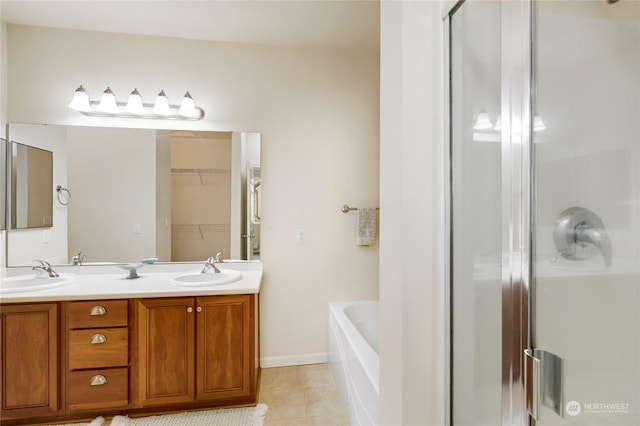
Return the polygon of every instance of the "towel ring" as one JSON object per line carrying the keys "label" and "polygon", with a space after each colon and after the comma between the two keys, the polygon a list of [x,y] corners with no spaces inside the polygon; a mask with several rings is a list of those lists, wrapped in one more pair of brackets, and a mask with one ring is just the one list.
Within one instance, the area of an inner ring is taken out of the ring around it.
{"label": "towel ring", "polygon": [[57,199],[60,204],[65,206],[68,205],[71,199],[71,195],[70,191],[66,188],[62,187],[61,185],[57,185],[56,188],[57,195]]}

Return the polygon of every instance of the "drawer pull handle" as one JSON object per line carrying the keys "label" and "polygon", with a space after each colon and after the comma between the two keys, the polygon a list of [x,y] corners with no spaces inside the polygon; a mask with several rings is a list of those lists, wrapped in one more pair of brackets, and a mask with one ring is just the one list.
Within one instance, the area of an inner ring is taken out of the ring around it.
{"label": "drawer pull handle", "polygon": [[193,308],[192,307],[188,307],[187,309],[187,313],[191,313],[193,312]]}
{"label": "drawer pull handle", "polygon": [[100,316],[105,315],[107,311],[106,310],[103,306],[101,306],[97,305],[99,306],[94,306],[90,311],[90,315],[93,316]]}
{"label": "drawer pull handle", "polygon": [[101,375],[94,375],[90,380],[90,385],[92,386],[96,386],[105,385],[107,382],[107,380],[105,376]]}
{"label": "drawer pull handle", "polygon": [[93,335],[90,341],[91,344],[103,344],[107,342],[107,339],[105,335],[101,334],[96,334],[94,335]]}

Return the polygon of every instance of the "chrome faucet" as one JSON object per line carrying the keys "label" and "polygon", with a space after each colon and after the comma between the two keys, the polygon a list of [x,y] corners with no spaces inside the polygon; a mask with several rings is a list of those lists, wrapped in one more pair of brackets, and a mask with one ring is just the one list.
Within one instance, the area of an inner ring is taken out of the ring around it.
{"label": "chrome faucet", "polygon": [[73,256],[72,257],[72,265],[76,266],[80,266],[82,265],[84,260],[86,257],[86,255],[83,255],[80,250],[78,253]]}
{"label": "chrome faucet", "polygon": [[221,273],[220,269],[216,267],[215,263],[223,263],[224,261],[222,257],[225,249],[223,249],[216,253],[215,257],[210,257],[205,261],[203,269],[199,272],[203,273],[209,273],[213,270],[213,273]]}
{"label": "chrome faucet", "polygon": [[39,262],[39,265],[32,267],[32,270],[36,271],[36,278],[54,278],[59,276],[59,274],[53,270],[51,266],[47,261],[35,259],[34,262]]}

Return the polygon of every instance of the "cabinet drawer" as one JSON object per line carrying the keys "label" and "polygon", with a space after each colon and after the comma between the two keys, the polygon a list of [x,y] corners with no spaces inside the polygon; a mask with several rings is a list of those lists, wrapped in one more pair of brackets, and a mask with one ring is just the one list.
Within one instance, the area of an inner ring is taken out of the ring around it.
{"label": "cabinet drawer", "polygon": [[82,301],[69,303],[68,316],[68,325],[69,329],[89,328],[107,327],[128,326],[128,300],[108,300],[106,301]]}
{"label": "cabinet drawer", "polygon": [[74,411],[85,410],[95,408],[123,407],[128,405],[128,387],[129,383],[128,372],[128,368],[116,368],[112,369],[78,371],[69,373],[68,380],[68,407],[70,411]]}
{"label": "cabinet drawer", "polygon": [[69,333],[69,370],[80,369],[127,366],[128,364],[128,328],[103,328],[105,329],[71,330]]}

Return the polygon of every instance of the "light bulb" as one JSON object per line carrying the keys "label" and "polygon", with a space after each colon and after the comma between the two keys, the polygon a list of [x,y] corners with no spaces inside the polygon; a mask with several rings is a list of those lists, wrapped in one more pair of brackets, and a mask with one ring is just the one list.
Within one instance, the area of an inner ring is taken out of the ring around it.
{"label": "light bulb", "polygon": [[68,106],[73,109],[79,111],[91,111],[91,108],[88,94],[81,84],[74,93],[73,99]]}

